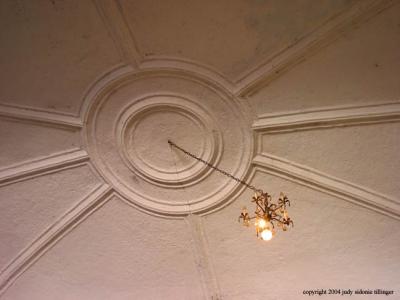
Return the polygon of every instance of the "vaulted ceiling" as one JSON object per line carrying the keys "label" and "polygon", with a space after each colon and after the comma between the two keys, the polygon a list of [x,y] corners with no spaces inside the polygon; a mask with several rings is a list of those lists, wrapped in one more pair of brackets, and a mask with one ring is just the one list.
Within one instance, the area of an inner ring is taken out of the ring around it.
{"label": "vaulted ceiling", "polygon": [[[0,299],[303,299],[303,291],[320,288],[400,290],[400,188],[399,161],[400,143],[400,3],[388,0],[288,1],[269,0],[201,1],[130,1],[126,0],[44,1],[5,0],[0,4]],[[289,212],[296,225],[290,231],[280,232],[268,243],[258,240],[253,229],[241,226],[237,222],[242,206],[252,210],[252,191],[193,160],[167,145],[168,138],[203,159],[269,193],[276,199],[281,191],[287,194],[292,203]]]}

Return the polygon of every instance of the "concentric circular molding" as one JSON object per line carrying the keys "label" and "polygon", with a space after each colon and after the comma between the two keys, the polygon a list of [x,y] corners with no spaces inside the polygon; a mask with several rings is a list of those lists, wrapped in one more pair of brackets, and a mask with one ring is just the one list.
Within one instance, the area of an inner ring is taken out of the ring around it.
{"label": "concentric circular molding", "polygon": [[[194,102],[179,96],[167,95],[153,95],[135,101],[126,109],[117,122],[116,136],[118,137],[118,144],[121,155],[125,162],[132,171],[148,182],[167,188],[185,187],[196,183],[206,174],[207,169],[205,165],[193,160],[182,166],[178,164],[176,154],[172,152],[167,143],[168,139],[181,141],[187,138],[194,139],[199,156],[212,163],[216,163],[221,154],[222,138],[217,126],[208,113]],[[173,161],[173,168],[170,167]],[[184,134],[181,133],[184,128]]]}
{"label": "concentric circular molding", "polygon": [[176,149],[169,146],[167,142],[170,139],[202,159],[210,162],[238,177],[243,177],[249,166],[252,150],[252,137],[250,131],[250,122],[245,109],[229,92],[212,80],[203,76],[185,71],[169,70],[162,69],[137,72],[126,72],[109,81],[101,80],[102,87],[96,86],[96,91],[88,94],[93,96],[86,103],[84,135],[87,149],[94,164],[102,176],[123,197],[132,203],[150,212],[171,216],[185,215],[189,212],[204,213],[212,211],[233,198],[233,194],[237,189],[237,183],[211,170],[199,162],[188,157]]}

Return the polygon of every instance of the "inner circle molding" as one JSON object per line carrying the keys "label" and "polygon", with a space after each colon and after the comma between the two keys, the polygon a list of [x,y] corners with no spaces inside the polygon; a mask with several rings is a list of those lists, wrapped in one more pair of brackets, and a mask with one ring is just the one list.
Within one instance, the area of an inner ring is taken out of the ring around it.
{"label": "inner circle molding", "polygon": [[[210,170],[203,164],[194,160],[185,166],[178,168],[175,164],[173,169],[159,167],[146,161],[136,150],[135,141],[132,142],[132,133],[138,126],[142,120],[152,114],[170,112],[185,117],[194,123],[204,139],[198,153],[203,159],[212,163],[218,163],[223,148],[221,135],[216,124],[208,112],[191,100],[182,96],[169,94],[154,94],[137,99],[125,109],[117,122],[116,133],[120,154],[130,169],[147,181],[166,188],[186,187],[197,183]],[[165,146],[169,148],[167,143],[168,139],[174,140],[175,136],[171,134],[164,137]],[[171,152],[172,157],[177,154]]]}

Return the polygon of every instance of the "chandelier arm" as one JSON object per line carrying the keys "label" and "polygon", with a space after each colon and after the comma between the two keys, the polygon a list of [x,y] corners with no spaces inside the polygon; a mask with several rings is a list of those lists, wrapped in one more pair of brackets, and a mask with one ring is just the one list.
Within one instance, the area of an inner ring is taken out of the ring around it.
{"label": "chandelier arm", "polygon": [[279,206],[274,209],[271,210],[274,211],[274,212],[279,209],[285,206],[283,204]]}
{"label": "chandelier arm", "polygon": [[278,219],[274,217],[273,217],[270,219],[278,222],[282,224],[285,224],[285,222],[280,219]]}
{"label": "chandelier arm", "polygon": [[170,140],[168,140],[168,144],[172,147],[174,147],[181,151],[187,155],[197,160],[211,168],[232,179],[243,185],[247,188],[252,190],[258,193],[263,193],[262,189],[257,189],[257,188],[238,178],[221,169],[202,159],[189,152],[177,145],[173,142]]}
{"label": "chandelier arm", "polygon": [[263,204],[261,200],[255,199],[251,202],[255,202],[257,206],[261,209],[264,214],[266,213],[266,209],[264,208],[263,208],[262,204]]}
{"label": "chandelier arm", "polygon": [[284,225],[286,225],[294,227],[294,225],[293,221],[289,219],[287,220],[282,220],[284,221],[274,218],[272,218],[270,219],[278,222]]}
{"label": "chandelier arm", "polygon": [[258,202],[257,202],[256,201],[256,205],[262,210],[265,215],[266,211]]}

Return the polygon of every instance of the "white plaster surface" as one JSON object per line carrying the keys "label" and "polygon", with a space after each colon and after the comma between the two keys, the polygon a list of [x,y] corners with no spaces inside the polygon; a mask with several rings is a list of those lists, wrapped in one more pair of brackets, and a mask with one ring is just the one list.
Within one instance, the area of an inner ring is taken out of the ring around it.
{"label": "white plaster surface", "polygon": [[0,188],[0,269],[3,269],[20,251],[26,247],[61,216],[64,214],[99,184],[98,180],[88,166],[84,166],[62,171],[54,174],[50,174],[30,179]]}
{"label": "white plaster surface", "polygon": [[[268,243],[256,239],[254,227],[245,227],[231,220],[237,220],[238,213],[244,205],[252,209],[249,203],[252,193],[247,191],[239,196],[234,203],[220,212],[204,217],[205,230],[209,244],[211,257],[215,268],[223,299],[302,299],[310,297],[302,294],[304,289],[330,288],[353,289],[362,288],[400,290],[398,275],[400,252],[400,237],[398,221],[386,217],[327,195],[289,182],[277,177],[258,172],[252,182],[258,186],[262,186],[276,199],[280,191],[285,191],[291,201],[289,215],[295,220],[294,228],[286,232],[279,230],[276,236]],[[376,299],[376,297],[367,297],[363,296],[355,299]],[[333,297],[338,299],[345,296]]]}
{"label": "white plaster surface", "polygon": [[[236,79],[257,65],[261,60],[265,60],[275,55],[336,14],[349,7],[353,1],[344,0],[336,1],[319,1],[318,6],[308,0],[296,1],[289,5],[280,1],[215,1],[209,0],[200,2],[196,1],[189,2],[182,0],[164,2],[120,1],[127,17],[128,23],[137,38],[140,51],[143,56],[150,58],[154,56],[169,56],[193,60],[197,62],[212,66],[232,79]],[[148,36],[154,37],[149,40]]]}
{"label": "white plaster surface", "polygon": [[389,123],[387,124],[379,124],[321,129],[290,132],[275,134],[267,134],[263,135],[262,151],[281,157],[300,164],[306,165],[350,182],[371,188],[384,194],[390,195],[397,199],[400,199],[400,186],[393,182],[400,182],[400,162],[398,158],[400,151],[400,127],[398,123]]}
{"label": "white plaster surface", "polygon": [[0,34],[2,46],[0,50],[0,80],[2,84],[0,91],[0,102],[32,106],[44,109],[50,109],[75,114],[79,113],[83,95],[89,84],[101,74],[120,61],[114,46],[100,18],[92,1],[20,1],[6,0],[0,2]]}
{"label": "white plaster surface", "polygon": [[270,113],[280,111],[288,111],[347,104],[352,105],[370,103],[399,101],[400,89],[399,79],[400,73],[400,28],[399,23],[400,5],[395,5],[354,30],[343,33],[342,37],[329,46],[310,57],[283,75],[253,96],[250,102],[256,114]]}
{"label": "white plaster surface", "polygon": [[45,157],[58,152],[62,152],[70,149],[74,149],[80,146],[80,138],[79,131],[62,128],[56,128],[43,124],[32,122],[23,122],[15,120],[0,119],[0,135],[1,139],[0,156],[0,169],[16,164],[24,162],[41,157]]}
{"label": "white plaster surface", "polygon": [[190,230],[183,220],[168,221],[141,213],[115,197],[102,207],[54,247],[20,278],[16,283],[1,299],[136,299],[204,299],[193,255]]}

